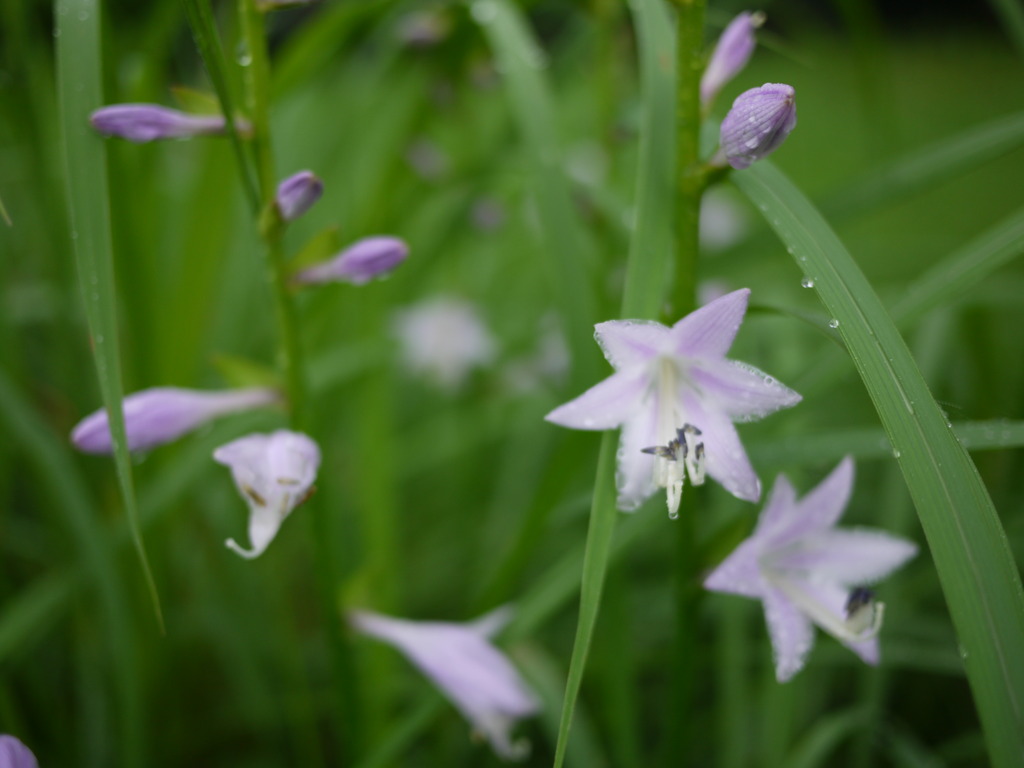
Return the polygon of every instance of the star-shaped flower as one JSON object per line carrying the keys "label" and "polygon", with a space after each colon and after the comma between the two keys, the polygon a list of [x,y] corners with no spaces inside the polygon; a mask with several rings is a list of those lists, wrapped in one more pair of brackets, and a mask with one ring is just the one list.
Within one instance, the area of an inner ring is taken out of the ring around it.
{"label": "star-shaped flower", "polygon": [[[682,484],[682,449],[682,432],[698,437],[703,446],[704,460],[690,470],[691,482],[701,482],[705,461],[707,473],[735,496],[752,502],[760,499],[760,486],[732,422],[754,420],[800,401],[801,396],[755,368],[725,357],[745,315],[750,290],[743,289],[727,294],[688,315],[670,328],[658,323],[639,320],[609,321],[596,325],[596,339],[616,372],[577,398],[557,408],[546,416],[547,421],[575,429],[604,430],[622,426],[617,470],[618,504],[622,510],[633,510],[660,486],[669,489],[669,514],[675,516]],[[681,445],[677,460],[670,455],[673,440]]]}
{"label": "star-shaped flower", "polygon": [[283,430],[268,434],[255,433],[239,438],[216,449],[213,456],[216,461],[230,468],[237,487],[250,508],[249,533],[252,548],[247,551],[231,538],[225,544],[243,558],[252,559],[260,555],[274,538],[284,519],[310,496],[321,458],[317,444],[305,434]]}
{"label": "star-shaped flower", "polygon": [[783,683],[801,669],[814,641],[813,623],[819,626],[874,666],[879,660],[877,632],[881,625],[883,604],[875,602],[873,592],[863,586],[882,579],[916,554],[916,544],[881,531],[866,529],[839,530],[834,527],[844,510],[852,489],[854,466],[849,456],[820,484],[798,501],[792,485],[780,474],[754,532],[703,582],[707,589],[761,599],[774,652],[777,679]]}
{"label": "star-shaped flower", "polygon": [[498,755],[506,759],[525,758],[528,745],[523,741],[513,742],[510,733],[517,720],[535,714],[539,709],[539,703],[508,658],[492,644],[490,638],[502,629],[511,617],[511,610],[504,606],[468,624],[404,620],[365,611],[351,611],[348,618],[358,631],[393,645],[438,686],[480,734],[487,738]]}

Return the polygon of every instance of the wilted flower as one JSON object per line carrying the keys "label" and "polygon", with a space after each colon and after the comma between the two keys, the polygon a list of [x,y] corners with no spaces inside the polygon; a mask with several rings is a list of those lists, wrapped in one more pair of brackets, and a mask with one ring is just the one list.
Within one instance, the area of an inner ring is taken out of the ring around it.
{"label": "wilted flower", "polygon": [[313,266],[299,272],[294,279],[297,283],[307,284],[340,281],[360,285],[364,284],[375,278],[384,277],[396,268],[408,257],[409,249],[406,243],[398,238],[387,236],[374,236],[357,241],[332,259]]}
{"label": "wilted flower", "polygon": [[763,13],[743,12],[733,19],[723,32],[717,43],[702,77],[700,87],[702,103],[706,106],[711,102],[723,86],[744,68],[754,51],[756,44],[754,33],[764,22],[765,18]]}
{"label": "wilted flower", "polygon": [[[275,402],[279,396],[272,389],[256,388],[216,391],[208,391],[169,387],[158,387],[140,391],[127,396],[122,403],[129,450],[146,450],[172,441],[213,419],[226,414],[261,407]],[[71,439],[76,448],[87,453],[112,453],[113,445],[106,408],[100,409],[82,420],[72,431]]]}
{"label": "wilted flower", "polygon": [[775,658],[777,680],[784,683],[801,669],[814,641],[813,623],[818,625],[871,664],[879,663],[877,632],[881,624],[884,605],[875,602],[873,593],[863,585],[880,580],[911,558],[917,551],[916,544],[881,531],[866,529],[835,529],[851,494],[854,470],[852,460],[847,456],[823,482],[799,500],[787,479],[780,474],[753,533],[703,582],[706,588],[762,600]]}
{"label": "wilted flower", "polygon": [[[117,136],[139,144],[160,139],[186,138],[201,135],[223,134],[227,128],[223,116],[206,116],[192,115],[176,110],[153,104],[118,104],[100,108],[91,113],[90,122],[97,131],[108,136]],[[245,127],[237,120],[240,130]]]}
{"label": "wilted flower", "polygon": [[655,322],[638,320],[609,321],[596,325],[596,339],[616,372],[577,398],[555,409],[545,417],[548,421],[574,429],[603,430],[622,426],[617,469],[618,505],[623,510],[633,510],[659,487],[668,489],[670,515],[675,517],[685,464],[693,482],[702,481],[704,471],[739,498],[755,502],[760,496],[760,486],[732,422],[754,420],[799,402],[801,396],[755,368],[725,358],[745,314],[750,290],[743,289],[727,294],[683,318],[670,328]]}
{"label": "wilted flower", "polygon": [[284,221],[292,221],[300,217],[314,205],[320,198],[323,192],[323,181],[310,171],[301,171],[283,180],[278,186],[275,201],[279,214]]}
{"label": "wilted flower", "polygon": [[721,124],[720,136],[721,152],[732,168],[743,169],[775,151],[783,142],[796,125],[795,91],[791,86],[783,84],[765,84],[760,87],[748,90],[736,98],[731,109]]}
{"label": "wilted flower", "polygon": [[405,364],[413,371],[425,374],[446,390],[453,391],[462,384],[473,368],[488,364],[495,357],[495,342],[472,304],[462,299],[445,296],[439,296],[398,312],[393,326],[400,343]]}
{"label": "wilted flower", "polygon": [[319,448],[313,440],[304,434],[285,430],[281,430],[268,434],[254,433],[235,440],[216,449],[213,456],[216,461],[229,467],[237,487],[250,508],[249,531],[251,550],[245,550],[232,539],[227,540],[226,545],[241,556],[250,559],[259,556],[274,538],[284,519],[310,495],[321,459]]}
{"label": "wilted flower", "polygon": [[352,611],[349,615],[352,625],[361,632],[393,645],[399,650],[446,695],[478,732],[487,738],[498,755],[505,759],[520,759],[526,756],[528,744],[523,741],[512,742],[510,733],[517,720],[535,714],[539,709],[539,703],[508,658],[490,642],[490,638],[502,629],[511,617],[511,609],[504,607],[467,624],[402,620],[365,611]]}
{"label": "wilted flower", "polygon": [[0,734],[0,768],[38,768],[38,763],[33,753],[18,739],[12,735]]}

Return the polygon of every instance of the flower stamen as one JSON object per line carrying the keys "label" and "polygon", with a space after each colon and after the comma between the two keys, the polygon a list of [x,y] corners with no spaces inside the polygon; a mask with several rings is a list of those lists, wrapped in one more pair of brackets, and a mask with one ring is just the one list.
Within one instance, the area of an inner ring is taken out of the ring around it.
{"label": "flower stamen", "polygon": [[643,453],[651,454],[657,457],[654,471],[656,484],[666,489],[669,518],[676,520],[685,478],[688,474],[692,484],[697,485],[703,484],[706,472],[704,443],[696,440],[702,433],[698,428],[690,424],[686,424],[676,430],[676,435],[667,445],[650,447],[641,449]]}
{"label": "flower stamen", "polygon": [[877,635],[883,623],[885,604],[875,600],[873,591],[863,587],[853,589],[845,604],[844,611],[845,616],[841,618],[796,582],[767,568],[765,574],[771,583],[784,593],[789,600],[823,629],[842,641],[848,643],[856,643],[869,640]]}

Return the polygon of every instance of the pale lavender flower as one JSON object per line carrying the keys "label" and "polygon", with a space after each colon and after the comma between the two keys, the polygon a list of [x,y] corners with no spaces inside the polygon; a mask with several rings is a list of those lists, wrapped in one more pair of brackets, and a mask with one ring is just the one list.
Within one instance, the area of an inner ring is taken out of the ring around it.
{"label": "pale lavender flower", "polygon": [[108,136],[117,136],[139,144],[160,139],[185,138],[202,135],[223,134],[227,124],[222,116],[198,116],[153,104],[117,104],[96,109],[90,116],[90,123],[98,132]]}
{"label": "pale lavender flower", "polygon": [[387,236],[375,236],[365,238],[356,242],[331,259],[301,271],[294,277],[295,283],[308,284],[340,281],[360,285],[367,283],[376,278],[386,277],[408,257],[409,249],[406,243],[398,238]]}
{"label": "pale lavender flower", "polygon": [[314,205],[320,198],[323,192],[323,181],[309,170],[299,172],[283,180],[278,186],[275,202],[281,218],[285,221],[292,221],[300,217]]}
{"label": "pale lavender flower", "polygon": [[736,98],[731,109],[722,122],[720,133],[721,153],[733,168],[744,169],[775,151],[783,142],[796,125],[795,91],[791,86],[783,84],[765,84],[760,87],[748,90]]}
{"label": "pale lavender flower", "polygon": [[276,535],[284,519],[311,494],[321,458],[317,444],[305,434],[283,430],[268,434],[254,433],[235,440],[216,449],[213,455],[214,460],[229,467],[237,487],[250,509],[249,530],[251,549],[245,550],[231,538],[225,542],[228,547],[247,560],[259,557]]}
{"label": "pale lavender flower", "polygon": [[879,662],[877,631],[881,626],[884,604],[874,602],[873,593],[864,586],[883,578],[915,555],[918,547],[911,542],[874,529],[835,529],[851,494],[854,472],[853,461],[847,456],[823,482],[799,500],[785,476],[779,476],[754,531],[703,583],[710,590],[741,595],[762,600],[774,654],[777,680],[784,683],[801,669],[814,641],[813,623],[834,636],[872,666]]}
{"label": "pale lavender flower", "polygon": [[746,66],[756,46],[755,31],[764,23],[765,17],[763,13],[743,12],[733,19],[723,32],[716,45],[702,77],[700,87],[702,103],[707,107],[721,89],[726,84]]}
{"label": "pale lavender flower", "polygon": [[[254,388],[218,391],[208,391],[169,387],[158,387],[140,391],[127,396],[122,403],[129,450],[145,450],[168,443],[222,415],[268,405],[279,400],[276,391],[264,388]],[[100,409],[79,422],[70,435],[75,448],[87,453],[109,454],[114,450],[106,409]]]}
{"label": "pale lavender flower", "polygon": [[609,321],[596,325],[596,339],[616,372],[582,395],[550,412],[546,420],[574,429],[603,430],[621,426],[617,479],[619,509],[634,510],[660,486],[667,489],[670,516],[677,514],[685,467],[692,483],[702,483],[704,470],[736,497],[755,502],[760,496],[760,485],[732,422],[755,420],[800,401],[801,396],[755,368],[725,358],[745,314],[750,291],[744,288],[726,295],[684,317],[670,328],[652,321],[634,320]]}
{"label": "pale lavender flower", "polygon": [[526,757],[529,745],[524,741],[511,741],[511,731],[518,720],[539,712],[539,703],[508,658],[489,641],[511,619],[511,609],[503,607],[472,622],[463,624],[404,620],[364,611],[352,611],[349,615],[351,623],[358,631],[390,644],[399,650],[451,700],[478,733],[486,737],[498,755],[508,761]]}
{"label": "pale lavender flower", "polygon": [[406,367],[431,379],[443,389],[452,392],[460,387],[473,369],[490,363],[496,355],[496,345],[493,337],[481,319],[475,307],[466,300],[448,296],[437,296],[400,311],[395,315],[394,328]]}
{"label": "pale lavender flower", "polygon": [[33,753],[18,739],[12,735],[0,734],[0,768],[38,768],[38,763]]}

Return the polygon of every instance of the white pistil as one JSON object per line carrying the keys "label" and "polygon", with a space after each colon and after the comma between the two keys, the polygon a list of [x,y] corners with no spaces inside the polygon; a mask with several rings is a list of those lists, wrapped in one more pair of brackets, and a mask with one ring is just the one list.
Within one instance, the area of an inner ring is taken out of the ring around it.
{"label": "white pistil", "polygon": [[797,583],[776,570],[767,567],[762,570],[767,580],[785,594],[787,598],[815,623],[838,639],[848,643],[856,643],[871,639],[877,635],[882,625],[885,607],[884,603],[873,601],[860,607],[845,620],[830,610],[806,591]]}

